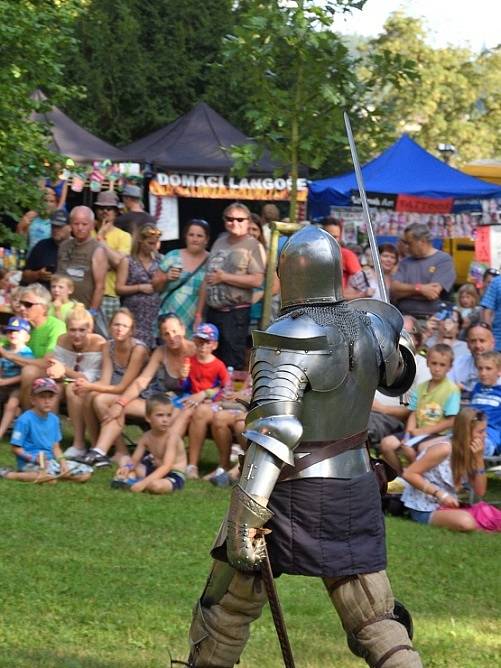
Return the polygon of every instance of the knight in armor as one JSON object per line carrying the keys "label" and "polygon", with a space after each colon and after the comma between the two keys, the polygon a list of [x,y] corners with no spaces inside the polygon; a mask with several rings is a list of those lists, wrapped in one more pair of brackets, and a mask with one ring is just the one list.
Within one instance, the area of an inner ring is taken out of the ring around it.
{"label": "knight in armor", "polygon": [[259,572],[264,552],[262,527],[270,529],[266,542],[274,578],[284,573],[321,577],[345,629],[350,649],[374,668],[418,668],[423,665],[409,638],[410,617],[404,607],[396,604],[386,573],[385,535],[379,487],[366,447],[368,421],[375,390],[397,397],[409,388],[416,372],[411,342],[404,337],[402,316],[392,305],[375,300],[361,299],[347,302],[343,299],[340,245],[325,231],[309,225],[290,237],[281,254],[279,268],[282,297],[281,316],[265,331],[254,331],[251,365],[253,392],[245,433],[249,442],[239,484],[233,488],[230,506],[211,553],[215,560],[203,594],[195,607],[190,632],[190,666],[198,668],[230,668],[237,663],[248,639],[250,623],[259,617],[267,596]]}

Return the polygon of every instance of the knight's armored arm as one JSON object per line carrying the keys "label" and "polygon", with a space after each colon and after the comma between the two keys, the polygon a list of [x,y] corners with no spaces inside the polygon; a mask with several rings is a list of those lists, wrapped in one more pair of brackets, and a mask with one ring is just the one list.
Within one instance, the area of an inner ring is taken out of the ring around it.
{"label": "knight's armored arm", "polygon": [[351,302],[352,307],[364,312],[369,319],[372,330],[377,340],[381,358],[380,363],[381,375],[378,390],[384,394],[391,396],[398,396],[404,394],[412,385],[416,371],[414,344],[409,333],[403,329],[403,318],[399,311],[392,305],[376,300],[359,299]]}
{"label": "knight's armored arm", "polygon": [[305,342],[302,343],[303,351],[293,349],[296,341],[266,333],[255,332],[255,343],[264,345],[255,349],[252,362],[253,388],[252,407],[247,417],[244,435],[251,441],[244,460],[240,483],[233,489],[227,523],[227,553],[230,564],[240,570],[251,570],[259,567],[262,556],[262,541],[254,539],[255,530],[263,526],[270,519],[271,514],[266,507],[283,465],[294,463],[293,450],[300,441],[303,429],[300,420],[301,404],[304,391],[308,383],[307,368],[304,362],[306,356],[304,351]]}

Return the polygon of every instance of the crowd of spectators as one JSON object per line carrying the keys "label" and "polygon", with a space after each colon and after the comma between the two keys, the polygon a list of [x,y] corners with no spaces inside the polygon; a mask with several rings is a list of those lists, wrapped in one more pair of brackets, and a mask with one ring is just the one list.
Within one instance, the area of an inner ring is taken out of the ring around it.
{"label": "crowd of spectators", "polygon": [[[77,205],[69,213],[58,207],[55,190],[46,187],[47,219],[28,211],[17,229],[27,237],[30,250],[19,287],[10,292],[11,315],[0,348],[0,400],[3,404],[0,438],[9,434],[17,470],[1,469],[0,477],[19,480],[89,480],[93,470],[119,464],[111,485],[136,492],[167,493],[182,489],[185,479],[198,479],[202,447],[210,434],[218,450],[218,467],[204,478],[225,487],[238,475],[233,456],[245,446],[242,435],[250,393],[250,376],[246,374],[250,330],[259,324],[271,222],[280,215],[275,205],[265,205],[260,216],[238,201],[223,210],[225,233],[211,240],[209,223],[202,219],[190,219],[183,229],[183,248],[160,254],[160,232],[153,217],[143,211],[139,187],[127,186],[122,196],[128,212],[124,213],[114,191],[100,192],[93,209]],[[416,223],[407,227],[398,245],[386,243],[379,248],[385,291],[404,316],[404,327],[415,342],[417,375],[407,396],[395,399],[376,392],[369,421],[369,442],[407,482],[404,498],[417,521],[466,530],[473,527],[471,516],[442,514],[441,504],[456,509],[456,490],[467,478],[476,490],[484,491],[483,458],[501,455],[501,276],[493,269],[486,273],[483,292],[470,283],[457,287],[453,258],[434,247],[428,226]],[[323,229],[340,242],[343,267],[343,291],[346,299],[383,297],[371,260],[359,247],[344,245],[342,223],[331,216],[322,222]],[[124,438],[124,427],[134,421],[147,429],[132,453]],[[58,414],[69,416],[74,441],[63,454]],[[465,440],[457,425],[467,428],[472,438]],[[245,381],[239,388],[234,381],[240,370]],[[472,453],[465,459],[456,454],[462,449]]]}

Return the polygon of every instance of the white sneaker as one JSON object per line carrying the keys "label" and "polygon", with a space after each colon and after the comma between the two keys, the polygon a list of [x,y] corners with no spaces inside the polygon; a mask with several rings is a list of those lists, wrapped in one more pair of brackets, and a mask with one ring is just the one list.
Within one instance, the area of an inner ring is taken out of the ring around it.
{"label": "white sneaker", "polygon": [[88,451],[84,448],[78,448],[74,446],[72,446],[70,447],[64,451],[64,456],[68,458],[77,457],[82,457],[86,455]]}
{"label": "white sneaker", "polygon": [[243,450],[239,444],[235,443],[233,443],[231,447],[230,462],[234,463],[238,462],[238,457],[241,455],[245,454]]}

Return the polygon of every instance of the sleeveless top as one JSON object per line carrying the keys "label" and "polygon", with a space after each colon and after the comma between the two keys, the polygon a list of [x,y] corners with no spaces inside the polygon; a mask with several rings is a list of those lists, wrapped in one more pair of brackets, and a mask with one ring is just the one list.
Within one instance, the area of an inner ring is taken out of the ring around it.
{"label": "sleeveless top", "polygon": [[163,353],[162,360],[155,375],[148,386],[139,396],[143,399],[147,399],[156,394],[165,394],[171,392],[177,394],[182,394],[183,392],[179,379],[171,376],[167,368],[167,362],[166,353],[164,349]]}
{"label": "sleeveless top", "polygon": [[[80,353],[66,349],[57,344],[53,352],[53,356],[66,367],[79,371],[85,375],[86,379],[90,382],[96,382],[101,375],[102,361],[102,352],[84,352]],[[78,366],[78,370],[74,368]]]}
{"label": "sleeveless top", "polygon": [[[452,472],[450,464],[450,457],[446,457],[443,461],[433,468],[427,471],[422,474],[423,478],[428,482],[438,487],[455,498],[457,494],[453,481]],[[416,510],[429,512],[436,510],[440,507],[440,501],[433,497],[424,493],[407,483],[406,484],[401,500],[406,507]],[[418,455],[417,459],[421,459],[426,450]]]}
{"label": "sleeveless top", "polygon": [[78,243],[75,239],[71,238],[61,243],[59,247],[58,256],[57,273],[68,276],[74,281],[74,292],[72,296],[73,299],[84,304],[86,308],[89,308],[92,296],[94,292],[94,279],[92,271],[92,258],[95,251],[100,245],[100,242],[92,238],[82,243]]}
{"label": "sleeveless top", "polygon": [[112,375],[110,385],[117,385],[121,382],[124,375],[126,371],[131,358],[133,352],[136,346],[146,347],[144,343],[138,339],[132,337],[132,345],[129,356],[127,362],[124,366],[121,366],[115,357],[115,341],[111,339],[109,347],[110,355],[112,363]]}

